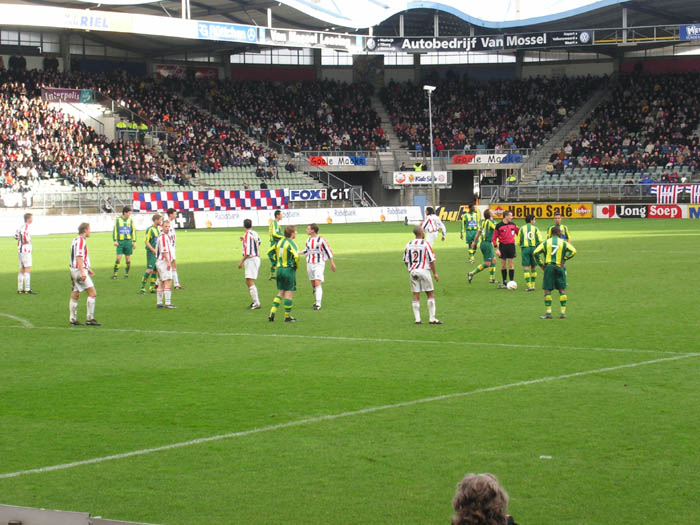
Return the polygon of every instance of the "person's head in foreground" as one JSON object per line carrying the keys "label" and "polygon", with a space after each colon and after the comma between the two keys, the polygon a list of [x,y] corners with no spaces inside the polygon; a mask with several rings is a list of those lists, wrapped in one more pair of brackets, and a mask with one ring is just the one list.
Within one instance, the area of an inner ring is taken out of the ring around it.
{"label": "person's head in foreground", "polygon": [[479,474],[470,473],[465,476],[457,486],[456,494],[452,502],[455,514],[452,518],[452,525],[500,525],[513,524],[512,518],[506,514],[508,502],[508,493],[500,486],[496,477],[489,473]]}

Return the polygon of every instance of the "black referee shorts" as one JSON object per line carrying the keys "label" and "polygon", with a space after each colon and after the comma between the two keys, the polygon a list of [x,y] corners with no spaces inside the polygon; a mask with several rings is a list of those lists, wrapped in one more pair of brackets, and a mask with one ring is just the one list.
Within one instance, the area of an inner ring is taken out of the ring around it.
{"label": "black referee shorts", "polygon": [[516,257],[516,253],[515,244],[499,244],[500,256],[501,259],[513,259]]}

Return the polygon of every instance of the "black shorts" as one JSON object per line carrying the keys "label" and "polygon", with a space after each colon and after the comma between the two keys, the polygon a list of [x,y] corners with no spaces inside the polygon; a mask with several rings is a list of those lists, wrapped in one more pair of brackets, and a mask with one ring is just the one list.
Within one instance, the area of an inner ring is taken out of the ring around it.
{"label": "black shorts", "polygon": [[515,259],[516,253],[515,244],[502,244],[499,246],[500,254],[500,259]]}

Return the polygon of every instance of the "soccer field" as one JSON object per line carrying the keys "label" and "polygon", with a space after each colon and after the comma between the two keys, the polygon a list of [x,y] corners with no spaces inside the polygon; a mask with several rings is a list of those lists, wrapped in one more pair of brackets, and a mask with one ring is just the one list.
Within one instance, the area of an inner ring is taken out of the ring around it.
{"label": "soccer field", "polygon": [[[276,291],[264,259],[258,284],[263,309],[249,312],[250,299],[239,264],[241,230],[178,231],[178,269],[184,290],[172,293],[177,310],[156,310],[154,295],[138,295],[145,262],[141,231],[129,280],[110,281],[114,250],[109,234],[95,234],[88,240],[98,294],[96,316],[103,327],[68,326],[70,235],[35,237],[32,286],[40,295],[17,295],[14,241],[6,238],[1,252],[0,341],[0,503],[82,511],[117,519],[173,524],[210,523],[449,523],[455,486],[466,472],[493,472],[512,496],[509,511],[522,524],[693,523],[700,520],[698,436],[700,432],[700,344],[698,336],[700,229],[695,221],[598,221],[568,222],[578,254],[568,265],[568,320],[558,320],[558,293],[554,293],[554,320],[542,320],[541,270],[536,293],[525,293],[519,259],[516,264],[517,291],[497,290],[483,271],[468,285],[466,251],[454,223],[448,225],[448,241],[436,245],[439,282],[436,286],[437,315],[444,325],[414,325],[403,248],[413,235],[404,224],[320,226],[336,255],[337,273],[326,270],[323,310],[313,312],[311,291],[302,262],[293,312],[299,323],[268,322],[267,313]],[[84,293],[78,313],[85,320]],[[267,230],[257,227],[266,246]],[[421,315],[428,320],[424,296]],[[300,227],[299,246],[307,238]]]}

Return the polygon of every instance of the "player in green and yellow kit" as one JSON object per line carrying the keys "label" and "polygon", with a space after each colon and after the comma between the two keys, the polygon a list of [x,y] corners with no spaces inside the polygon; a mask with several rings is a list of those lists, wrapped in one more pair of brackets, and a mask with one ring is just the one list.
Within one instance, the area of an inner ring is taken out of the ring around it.
{"label": "player in green and yellow kit", "polygon": [[270,248],[268,251],[268,257],[271,263],[270,276],[269,280],[275,280],[275,270],[277,263],[277,252],[275,248],[279,241],[283,239],[283,235],[282,228],[279,222],[282,218],[282,214],[281,210],[276,210],[274,213],[274,219],[269,222],[269,232]]}
{"label": "player in green and yellow kit", "polygon": [[476,251],[476,245],[472,246],[479,230],[479,213],[474,204],[470,204],[467,212],[463,213],[461,220],[460,239],[463,239],[466,234],[466,242],[468,250],[469,259],[469,263],[473,265]]}
{"label": "player in green and yellow kit", "polygon": [[544,241],[541,233],[535,225],[536,219],[533,214],[528,214],[525,218],[526,223],[519,231],[516,240],[521,249],[523,271],[526,285],[526,291],[530,292],[535,290],[535,284],[537,276],[537,262],[533,255],[534,249]]}
{"label": "player in green and yellow kit", "polygon": [[561,238],[567,241],[571,241],[569,230],[567,226],[561,224],[562,220],[561,212],[554,212],[554,224],[548,229],[547,238],[551,238],[553,236],[552,232],[553,228],[558,227],[561,233],[560,234]]}
{"label": "player in green and yellow kit", "polygon": [[545,314],[539,317],[543,319],[552,319],[552,290],[557,289],[560,295],[561,314],[559,318],[566,318],[567,293],[566,272],[564,267],[567,260],[575,256],[577,252],[573,245],[560,237],[562,233],[557,225],[551,229],[552,236],[537,246],[533,253],[538,263],[544,269],[543,284],[545,307]]}
{"label": "player in green and yellow kit", "polygon": [[276,257],[276,277],[278,293],[273,302],[268,319],[273,322],[278,308],[284,301],[285,318],[285,322],[296,322],[295,318],[291,316],[293,297],[294,292],[296,289],[296,271],[298,264],[299,254],[294,240],[296,236],[296,227],[290,225],[285,228],[284,233],[284,237],[275,245]]}
{"label": "player in green and yellow kit", "polygon": [[153,224],[146,230],[145,237],[145,242],[147,266],[142,281],[140,293],[145,295],[146,291],[146,284],[150,277],[149,291],[155,294],[156,268],[156,255],[157,257],[156,247],[157,239],[160,234],[160,226],[162,218],[160,214],[154,214],[152,218]]}
{"label": "player in green and yellow kit", "polygon": [[124,255],[126,263],[125,274],[125,278],[128,278],[131,264],[131,257],[136,240],[136,233],[133,221],[130,217],[132,209],[128,206],[125,206],[122,211],[122,215],[116,218],[113,231],[113,241],[116,248],[116,260],[114,266],[114,272],[111,279],[116,281],[122,255]]}
{"label": "player in green and yellow kit", "polygon": [[492,239],[495,228],[495,224],[491,219],[491,214],[490,210],[484,210],[484,219],[480,221],[479,228],[475,238],[471,246],[475,249],[478,241],[481,239],[480,248],[484,259],[484,263],[478,265],[476,269],[467,274],[468,282],[471,284],[473,276],[487,268],[490,270],[490,283],[496,283],[495,276],[495,267],[496,261]]}

